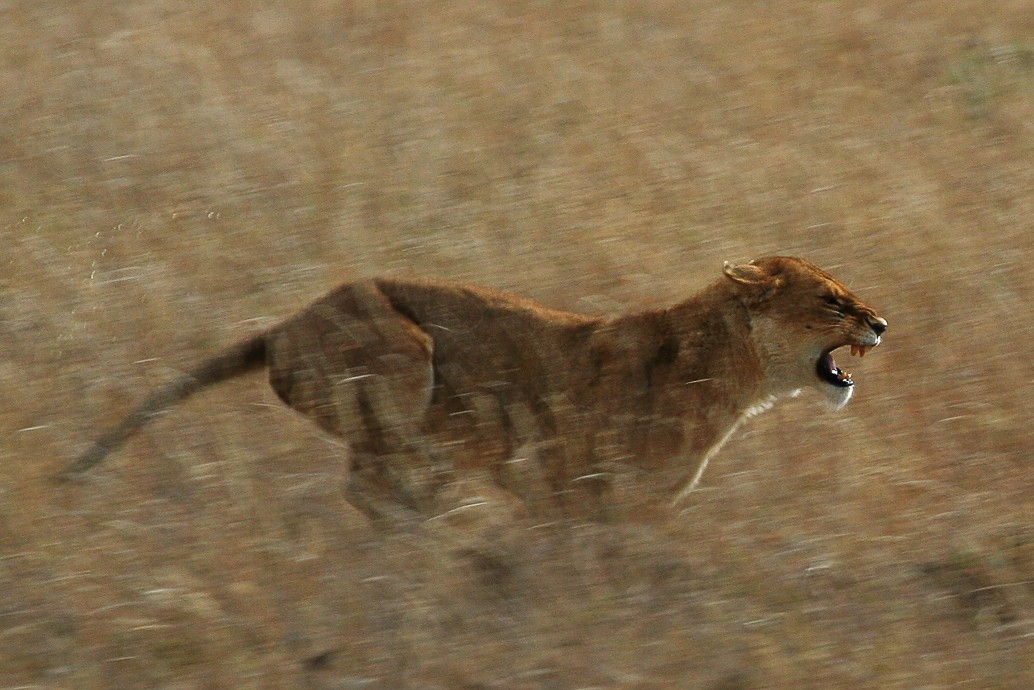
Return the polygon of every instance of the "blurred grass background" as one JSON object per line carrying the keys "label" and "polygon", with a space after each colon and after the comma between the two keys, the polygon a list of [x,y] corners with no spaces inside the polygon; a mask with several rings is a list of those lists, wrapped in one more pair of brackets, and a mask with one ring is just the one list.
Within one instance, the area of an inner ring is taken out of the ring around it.
{"label": "blurred grass background", "polygon": [[[1034,686],[1034,472],[1030,469],[1034,236],[1034,17],[1028,2],[876,0],[863,2],[361,1],[68,3],[0,4],[0,383],[0,686],[35,688],[1028,688]],[[81,486],[56,487],[46,478],[155,386],[240,336],[274,322],[341,281],[376,274],[435,276],[511,289],[557,307],[607,314],[677,300],[716,278],[722,262],[776,253],[802,255],[832,271],[891,322],[885,345],[851,367],[859,384],[852,404],[835,414],[807,395],[756,418],[721,452],[680,512],[611,526],[495,525],[490,548],[470,548],[461,533],[376,536],[341,497],[345,450],[278,403],[259,375],[221,387],[169,413]]]}

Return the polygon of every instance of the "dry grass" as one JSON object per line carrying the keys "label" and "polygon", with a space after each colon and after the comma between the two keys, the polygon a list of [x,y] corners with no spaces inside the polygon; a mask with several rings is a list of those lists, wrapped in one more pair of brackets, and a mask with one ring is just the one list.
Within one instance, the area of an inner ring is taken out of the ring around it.
{"label": "dry grass", "polygon": [[[573,2],[382,2],[196,3],[144,0],[134,3],[14,3],[0,11],[0,217],[5,249],[0,295],[0,435],[0,686],[44,688],[909,688],[1034,686],[1034,473],[1030,467],[1033,297],[1031,220],[1034,209],[1034,17],[1027,2]],[[220,388],[169,414],[81,486],[56,487],[45,478],[159,381],[349,277],[382,273],[436,275],[513,289],[556,306],[606,313],[675,299],[711,280],[722,261],[774,253],[802,254],[832,269],[892,323],[885,346],[856,366],[856,400],[839,415],[800,399],[756,419],[720,455],[682,513],[608,526],[497,525],[481,535],[438,532],[378,537],[341,498],[342,449],[278,404],[258,377]]]}

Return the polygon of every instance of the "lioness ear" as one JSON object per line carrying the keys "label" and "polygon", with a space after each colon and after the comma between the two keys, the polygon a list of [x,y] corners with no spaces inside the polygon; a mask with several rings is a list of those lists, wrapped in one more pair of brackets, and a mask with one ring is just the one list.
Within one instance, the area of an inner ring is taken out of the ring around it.
{"label": "lioness ear", "polygon": [[726,277],[740,286],[743,291],[750,295],[753,301],[760,302],[772,294],[781,284],[781,280],[777,277],[771,275],[753,263],[736,265],[726,262],[723,266],[723,272]]}
{"label": "lioness ear", "polygon": [[769,276],[756,266],[752,264],[746,264],[734,265],[727,261],[723,265],[723,273],[729,278],[735,282],[746,285],[760,284],[770,281]]}

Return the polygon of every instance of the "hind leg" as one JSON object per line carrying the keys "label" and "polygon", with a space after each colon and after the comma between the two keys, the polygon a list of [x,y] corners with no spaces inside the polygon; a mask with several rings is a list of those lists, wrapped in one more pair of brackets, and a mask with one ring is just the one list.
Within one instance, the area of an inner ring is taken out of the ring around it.
{"label": "hind leg", "polygon": [[433,389],[433,339],[396,310],[371,283],[342,286],[277,328],[268,339],[268,359],[271,385],[284,402],[309,417],[328,432],[344,438],[353,450],[349,486],[350,502],[368,515],[389,511],[376,507],[391,503],[408,512],[424,511],[449,470],[437,457],[421,430]]}
{"label": "hind leg", "polygon": [[352,448],[349,482],[349,494],[357,507],[372,504],[375,497],[386,498],[410,512],[427,514],[432,507],[437,493],[452,474],[451,464],[447,464],[422,432],[418,417],[411,414],[400,401],[400,387],[396,386],[398,373],[398,368],[394,373],[371,376],[356,383],[354,397],[357,423],[351,426],[350,444]]}

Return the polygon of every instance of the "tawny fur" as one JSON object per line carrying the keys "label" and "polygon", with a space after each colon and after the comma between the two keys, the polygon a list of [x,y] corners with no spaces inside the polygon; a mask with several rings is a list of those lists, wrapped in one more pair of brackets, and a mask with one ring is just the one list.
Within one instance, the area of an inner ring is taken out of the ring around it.
{"label": "tawny fur", "polygon": [[819,358],[837,346],[876,346],[887,323],[832,277],[803,259],[775,257],[726,268],[722,277],[696,295],[671,307],[606,319],[552,310],[511,295],[453,283],[376,279],[342,285],[281,324],[234,347],[157,391],[61,474],[65,477],[80,475],[122,445],[156,413],[210,385],[266,366],[272,388],[285,403],[314,420],[323,430],[346,439],[351,451],[349,500],[374,518],[397,504],[419,512],[428,508],[439,490],[460,472],[479,472],[523,497],[547,494],[560,501],[606,493],[606,480],[617,466],[660,477],[672,496],[693,488],[706,463],[740,422],[778,399],[808,387],[819,389],[835,407],[846,403],[852,388],[824,381],[815,371]]}

